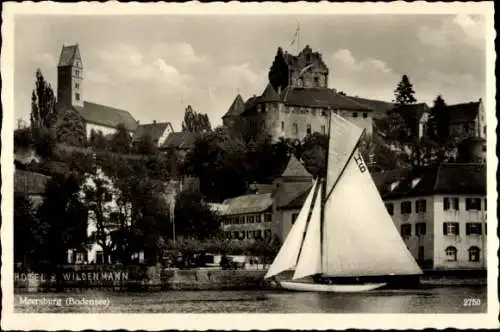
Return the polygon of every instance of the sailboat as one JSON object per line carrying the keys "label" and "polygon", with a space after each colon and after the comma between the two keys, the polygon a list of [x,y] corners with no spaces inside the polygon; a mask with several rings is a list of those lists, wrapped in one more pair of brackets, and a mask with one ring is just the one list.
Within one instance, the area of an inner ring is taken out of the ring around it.
{"label": "sailboat", "polygon": [[[359,292],[373,290],[387,285],[393,277],[417,276],[423,273],[406,246],[385,206],[358,148],[363,130],[336,113],[331,113],[329,117],[327,164],[326,177],[315,180],[294,224],[264,278],[274,278],[283,288],[298,291],[337,292]],[[280,277],[286,271],[293,272],[292,279],[284,279]]]}

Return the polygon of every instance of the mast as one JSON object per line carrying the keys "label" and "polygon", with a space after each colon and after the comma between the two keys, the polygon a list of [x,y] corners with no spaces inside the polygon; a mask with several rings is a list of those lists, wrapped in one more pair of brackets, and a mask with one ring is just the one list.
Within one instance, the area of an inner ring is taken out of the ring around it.
{"label": "mast", "polygon": [[322,190],[322,200],[321,204],[320,223],[320,252],[323,266],[323,259],[324,255],[323,242],[324,217],[325,213],[324,214],[325,209],[324,208],[326,200],[326,186],[327,182],[326,182],[328,162],[328,157],[329,153],[328,153],[330,146],[331,118],[331,109],[332,108],[328,107],[328,125],[327,148],[325,152],[326,153],[325,162],[325,172],[323,180],[323,185],[320,189]]}

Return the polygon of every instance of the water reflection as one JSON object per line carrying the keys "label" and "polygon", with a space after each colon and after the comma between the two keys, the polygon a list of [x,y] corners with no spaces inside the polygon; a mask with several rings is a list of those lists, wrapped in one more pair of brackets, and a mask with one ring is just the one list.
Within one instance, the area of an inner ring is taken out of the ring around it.
{"label": "water reflection", "polygon": [[[169,291],[154,293],[108,293],[92,290],[75,293],[53,294],[55,293],[15,294],[15,312],[100,312],[163,313],[235,313],[239,312],[246,313],[461,313],[475,313],[486,312],[487,308],[486,297],[486,287],[446,287],[440,288],[409,290],[381,290],[357,294],[294,292],[280,291]],[[67,297],[93,299],[110,299],[110,305],[105,307],[101,306],[69,305],[58,306],[42,305],[37,306],[22,304],[21,299],[63,298]],[[480,299],[480,306],[463,306],[466,298]]]}

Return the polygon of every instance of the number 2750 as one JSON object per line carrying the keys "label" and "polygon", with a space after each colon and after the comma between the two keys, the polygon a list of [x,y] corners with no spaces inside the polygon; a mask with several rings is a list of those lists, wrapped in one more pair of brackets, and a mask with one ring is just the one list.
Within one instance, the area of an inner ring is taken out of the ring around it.
{"label": "number 2750", "polygon": [[465,298],[463,301],[463,306],[467,307],[474,306],[480,306],[481,304],[481,299],[477,298]]}

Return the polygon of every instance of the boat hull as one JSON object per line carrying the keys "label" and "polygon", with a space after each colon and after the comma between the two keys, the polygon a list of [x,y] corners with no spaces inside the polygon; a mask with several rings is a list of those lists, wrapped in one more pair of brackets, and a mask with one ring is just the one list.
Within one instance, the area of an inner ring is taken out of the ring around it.
{"label": "boat hull", "polygon": [[323,292],[363,292],[373,290],[384,286],[388,283],[377,283],[355,284],[330,284],[314,283],[302,282],[284,281],[280,281],[279,284],[285,289],[295,291]]}

